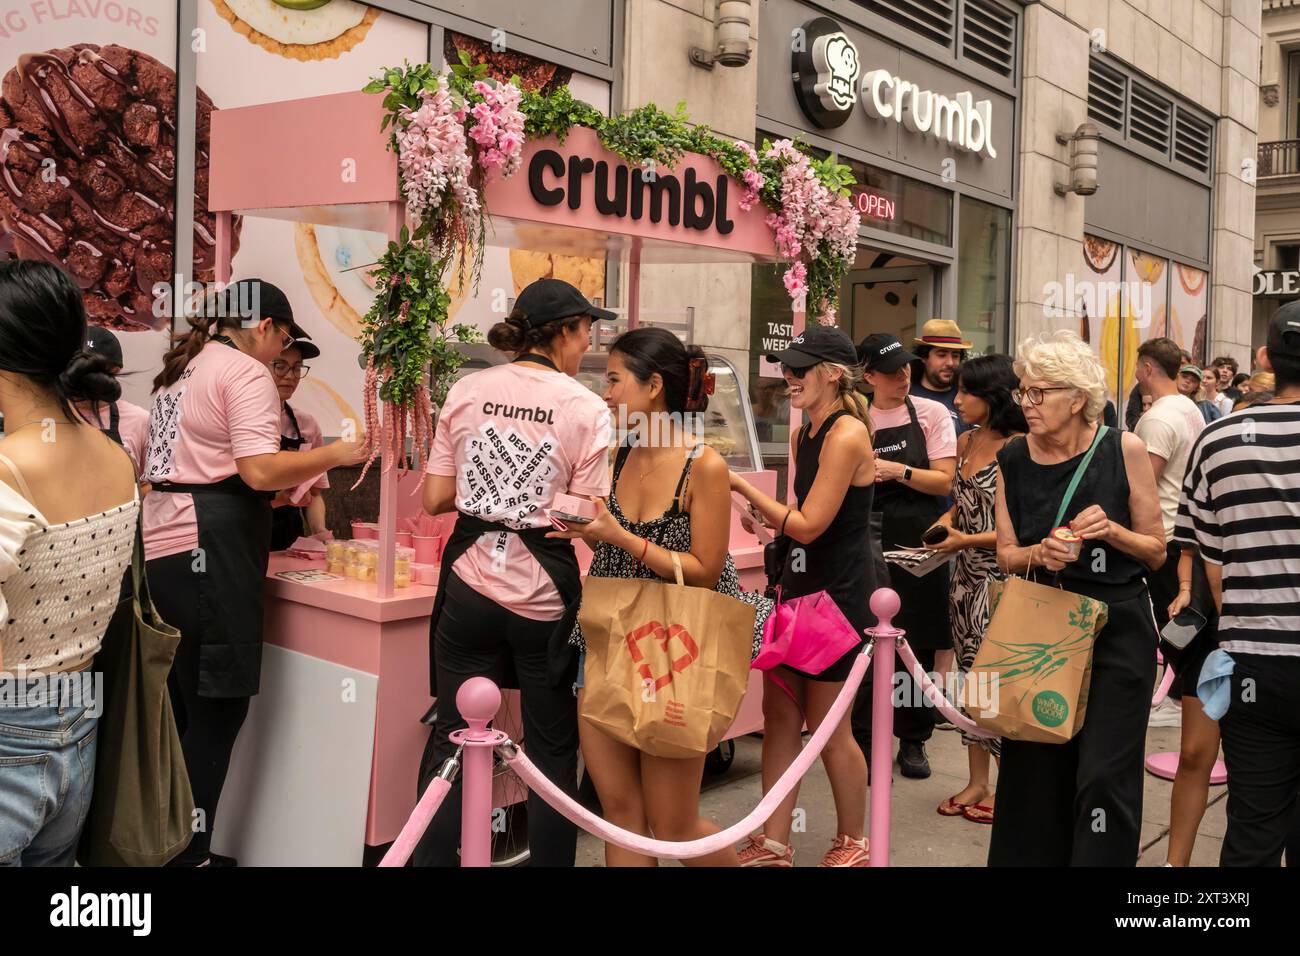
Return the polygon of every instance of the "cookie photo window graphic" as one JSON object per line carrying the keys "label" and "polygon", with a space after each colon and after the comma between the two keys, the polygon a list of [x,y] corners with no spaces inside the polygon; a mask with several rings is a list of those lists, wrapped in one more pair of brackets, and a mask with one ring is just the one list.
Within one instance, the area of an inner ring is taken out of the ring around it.
{"label": "cookie photo window graphic", "polygon": [[[153,286],[173,281],[175,212],[176,82],[174,70],[145,53],[114,44],[75,43],[67,47],[22,54],[4,76],[0,109],[0,254],[48,261],[65,267],[80,287],[90,323],[127,330],[166,329],[168,317],[154,315]],[[215,222],[207,207],[210,98],[198,90],[193,269],[197,280],[212,281],[215,261]],[[238,248],[239,217],[232,230],[232,251]]]}

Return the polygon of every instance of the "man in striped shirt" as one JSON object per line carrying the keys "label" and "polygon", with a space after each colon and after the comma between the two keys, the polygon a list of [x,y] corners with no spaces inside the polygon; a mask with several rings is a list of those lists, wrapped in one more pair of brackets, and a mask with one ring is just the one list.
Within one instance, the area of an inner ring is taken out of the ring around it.
{"label": "man in striped shirt", "polygon": [[1220,722],[1228,779],[1227,829],[1220,858],[1223,866],[1277,865],[1294,819],[1300,788],[1300,301],[1281,308],[1270,321],[1267,345],[1258,350],[1257,363],[1276,375],[1276,395],[1271,403],[1256,405],[1207,425],[1193,448],[1184,483],[1174,540],[1197,548],[1205,559],[1208,578],[1220,609],[1219,646],[1234,661],[1229,707]]}

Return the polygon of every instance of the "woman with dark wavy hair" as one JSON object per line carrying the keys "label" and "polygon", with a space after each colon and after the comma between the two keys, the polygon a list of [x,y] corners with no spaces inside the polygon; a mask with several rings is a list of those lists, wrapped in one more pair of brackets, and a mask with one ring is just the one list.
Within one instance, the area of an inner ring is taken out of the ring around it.
{"label": "woman with dark wavy hair", "polygon": [[0,410],[5,420],[5,437],[0,443],[0,699],[6,702],[0,722],[0,866],[71,866],[93,789],[98,709],[90,681],[67,676],[91,668],[118,602],[124,572],[130,563],[139,508],[134,466],[124,451],[74,410],[78,401],[114,402],[121,394],[106,359],[86,351],[87,325],[80,289],[61,269],[45,262],[13,260],[0,263]]}
{"label": "woman with dark wavy hair", "polygon": [[[970,359],[959,368],[955,405],[965,423],[974,427],[958,437],[953,507],[936,523],[948,528],[948,534],[935,548],[955,556],[949,596],[953,646],[960,674],[967,676],[986,632],[989,618],[988,583],[1006,576],[998,567],[994,526],[998,452],[1008,440],[1027,431],[1024,415],[1012,399],[1012,391],[1020,385],[1009,355],[990,355]],[[968,755],[969,779],[967,787],[939,804],[938,813],[945,816],[962,816],[972,822],[989,824],[993,819],[993,793],[989,781],[990,754],[996,759],[1000,751],[998,739],[977,738],[962,732]]]}

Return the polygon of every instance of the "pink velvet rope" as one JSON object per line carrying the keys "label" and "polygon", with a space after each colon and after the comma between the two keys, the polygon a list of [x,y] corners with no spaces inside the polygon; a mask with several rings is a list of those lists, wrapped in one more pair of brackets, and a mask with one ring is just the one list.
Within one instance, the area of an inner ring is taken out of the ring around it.
{"label": "pink velvet rope", "polygon": [[438,776],[431,782],[396,839],[379,864],[380,867],[404,867],[419,840],[450,789],[450,782]]}
{"label": "pink velvet rope", "polygon": [[819,756],[829,738],[845,716],[871,661],[872,650],[870,646],[857,656],[841,691],[822,723],[802,751],[769,792],[744,819],[717,834],[687,842],[674,842],[651,839],[615,826],[588,811],[555,786],[519,750],[504,759],[529,788],[540,796],[556,811],[578,826],[607,842],[636,853],[663,859],[688,859],[707,855],[737,843],[770,817]]}
{"label": "pink velvet rope", "polygon": [[999,738],[999,733],[990,731],[980,727],[958,709],[952,706],[944,695],[935,686],[926,674],[909,646],[905,643],[898,643],[897,648],[898,654],[914,680],[921,688],[926,699],[933,705],[958,728],[971,736],[983,739]]}

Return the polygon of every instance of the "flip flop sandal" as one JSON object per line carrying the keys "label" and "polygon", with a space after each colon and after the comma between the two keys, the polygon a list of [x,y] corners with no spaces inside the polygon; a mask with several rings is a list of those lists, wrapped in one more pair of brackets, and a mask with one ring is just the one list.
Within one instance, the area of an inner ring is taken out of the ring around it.
{"label": "flip flop sandal", "polygon": [[963,817],[972,822],[991,825],[994,821],[994,808],[983,804],[965,806],[962,813]]}
{"label": "flip flop sandal", "polygon": [[937,807],[937,814],[948,817],[964,816],[969,806],[956,802],[951,796]]}

